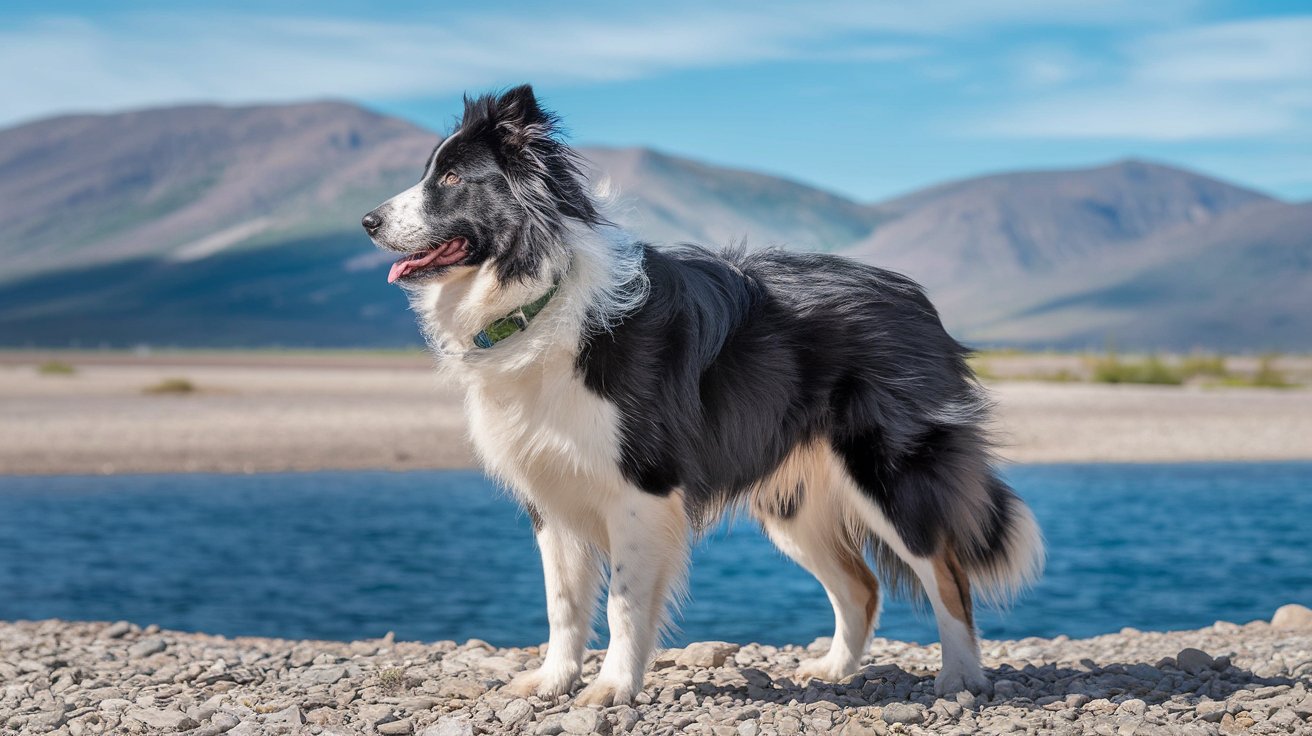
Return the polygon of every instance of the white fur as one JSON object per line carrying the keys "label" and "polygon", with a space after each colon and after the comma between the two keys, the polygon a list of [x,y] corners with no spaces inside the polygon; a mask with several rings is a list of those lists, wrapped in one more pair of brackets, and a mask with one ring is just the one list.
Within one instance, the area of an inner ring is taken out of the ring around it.
{"label": "white fur", "polygon": [[[543,523],[537,539],[543,555],[551,629],[549,646],[541,669],[520,675],[509,687],[512,692],[550,697],[567,693],[578,677],[599,577],[597,556],[610,559],[611,577],[608,611],[611,644],[597,679],[579,695],[578,703],[606,704],[629,701],[640,689],[671,590],[679,585],[685,566],[689,526],[679,493],[659,498],[636,488],[622,476],[618,408],[586,388],[574,365],[584,329],[605,329],[642,302],[647,288],[639,248],[615,234],[580,230],[569,244],[568,262],[548,262],[537,278],[503,286],[490,266],[460,268],[414,293],[411,306],[419,313],[427,339],[441,357],[442,374],[463,384],[471,439],[486,468],[537,514]],[[486,323],[543,294],[558,273],[563,275],[556,295],[526,329],[487,349],[473,347],[472,338]]]}

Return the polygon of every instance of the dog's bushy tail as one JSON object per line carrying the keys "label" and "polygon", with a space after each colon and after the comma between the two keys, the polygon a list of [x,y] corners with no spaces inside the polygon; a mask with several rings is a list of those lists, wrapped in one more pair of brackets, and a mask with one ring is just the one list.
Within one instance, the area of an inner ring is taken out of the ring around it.
{"label": "dog's bushy tail", "polygon": [[1008,484],[991,470],[984,485],[988,501],[984,513],[975,520],[978,526],[975,534],[954,539],[955,551],[969,577],[977,598],[986,604],[1006,605],[1021,591],[1036,582],[1043,570],[1045,561],[1044,543],[1040,529],[1032,512]]}
{"label": "dog's bushy tail", "polygon": [[[977,602],[1003,608],[1041,576],[1045,561],[1044,541],[1035,517],[1029,508],[1003,480],[990,472],[985,488],[987,501],[982,508],[971,509],[972,513],[959,510],[954,519],[954,527],[972,524],[975,529],[950,532],[949,542],[970,579],[972,591]],[[889,594],[923,603],[924,597],[921,582],[906,562],[879,538],[866,531],[866,543],[878,571],[881,582]]]}

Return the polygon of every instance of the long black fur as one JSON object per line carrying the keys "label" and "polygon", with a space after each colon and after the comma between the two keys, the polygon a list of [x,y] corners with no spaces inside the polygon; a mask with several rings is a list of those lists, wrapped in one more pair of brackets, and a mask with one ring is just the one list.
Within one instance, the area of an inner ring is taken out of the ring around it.
{"label": "long black fur", "polygon": [[[647,245],[645,256],[651,294],[644,305],[611,330],[589,333],[576,361],[588,388],[616,404],[621,410],[623,472],[634,485],[658,495],[680,488],[693,515],[700,518],[733,504],[753,483],[769,475],[793,449],[814,439],[829,443],[859,485],[889,519],[912,554],[926,556],[950,539],[968,568],[984,566],[999,552],[1018,498],[989,468],[989,450],[981,425],[988,409],[966,359],[969,352],[948,334],[922,289],[905,276],[832,255],[794,253],[780,250],[711,252],[693,245],[661,250]],[[986,519],[961,518],[982,503]],[[982,500],[962,498],[969,493],[984,494]]]}

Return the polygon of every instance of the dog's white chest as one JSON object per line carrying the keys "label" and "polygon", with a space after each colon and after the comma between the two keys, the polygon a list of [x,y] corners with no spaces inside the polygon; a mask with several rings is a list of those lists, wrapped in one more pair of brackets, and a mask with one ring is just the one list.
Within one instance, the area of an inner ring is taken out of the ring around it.
{"label": "dog's white chest", "polygon": [[595,510],[620,488],[618,414],[615,406],[587,389],[575,371],[570,356],[559,356],[514,376],[475,381],[467,390],[466,407],[472,439],[489,472],[501,478],[538,511],[549,516],[572,515]]}

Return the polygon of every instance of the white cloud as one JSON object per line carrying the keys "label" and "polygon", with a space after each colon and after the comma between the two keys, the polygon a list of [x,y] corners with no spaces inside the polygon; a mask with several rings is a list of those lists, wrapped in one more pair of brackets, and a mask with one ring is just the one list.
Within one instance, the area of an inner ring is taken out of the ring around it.
{"label": "white cloud", "polygon": [[583,12],[550,5],[541,9],[390,20],[204,14],[114,14],[92,23],[78,18],[42,17],[11,23],[0,34],[0,123],[69,110],[101,110],[189,101],[245,102],[328,97],[391,99],[445,94],[528,79],[556,83],[587,83],[638,78],[683,69],[719,67],[782,59],[845,59],[872,63],[930,54],[926,39],[1011,25],[1136,24],[1171,16],[1190,0],[1157,3],[999,0],[990,3],[956,0],[927,7],[918,4],[833,0],[821,3],[692,4],[674,9],[627,11],[615,6]]}
{"label": "white cloud", "polygon": [[1070,86],[988,118],[971,132],[976,134],[1064,139],[1123,139],[1157,141],[1245,138],[1283,134],[1307,128],[1312,118],[1312,16],[1298,16],[1206,25],[1147,36],[1126,46],[1124,66],[1115,81],[1094,85]]}

